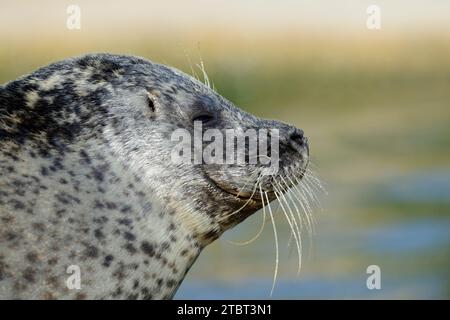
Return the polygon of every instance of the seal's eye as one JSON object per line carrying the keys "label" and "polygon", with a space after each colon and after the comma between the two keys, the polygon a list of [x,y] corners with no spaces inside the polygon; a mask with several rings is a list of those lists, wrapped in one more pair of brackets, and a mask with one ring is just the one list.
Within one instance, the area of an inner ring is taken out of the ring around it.
{"label": "seal's eye", "polygon": [[151,111],[154,112],[155,112],[155,105],[153,99],[149,94],[148,96],[148,105]]}
{"label": "seal's eye", "polygon": [[198,121],[202,122],[203,124],[212,122],[215,118],[213,115],[209,114],[201,114],[199,115],[198,115],[193,118],[193,122]]}

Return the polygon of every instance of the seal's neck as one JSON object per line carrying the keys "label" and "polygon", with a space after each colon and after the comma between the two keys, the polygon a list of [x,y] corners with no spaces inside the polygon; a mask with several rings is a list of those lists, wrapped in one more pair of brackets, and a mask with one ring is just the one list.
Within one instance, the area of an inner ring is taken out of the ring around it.
{"label": "seal's neck", "polygon": [[[5,183],[19,179],[31,190],[38,190],[28,194],[27,200],[34,205],[30,209],[34,218],[45,225],[46,238],[35,245],[45,260],[57,255],[59,261],[51,269],[43,270],[42,277],[55,277],[61,280],[60,291],[55,291],[54,298],[75,298],[80,296],[92,299],[104,298],[151,299],[172,298],[203,247],[178,220],[175,210],[159,199],[153,198],[151,191],[141,177],[127,169],[125,164],[119,163],[113,154],[99,145],[72,145],[63,151],[49,148],[41,155],[36,153],[36,140],[17,146],[11,143],[15,156],[7,160],[14,164],[15,171],[5,171],[6,176],[2,185],[3,190],[14,192],[16,186]],[[79,266],[81,273],[81,291],[68,291],[64,284],[67,278],[66,268],[71,265]],[[24,226],[30,219],[25,207],[10,210],[18,217],[24,216]],[[39,290],[34,290],[32,298],[39,294]],[[58,248],[58,252],[54,253],[48,248]],[[9,144],[3,144],[6,149]]]}
{"label": "seal's neck", "polygon": [[[128,168],[126,163],[120,163],[111,155],[104,150],[98,150],[99,146],[93,148],[87,148],[78,152],[79,160],[84,167],[77,169],[78,173],[85,171],[84,175],[90,177],[90,183],[84,187],[92,191],[95,210],[90,214],[97,218],[104,216],[109,217],[104,227],[109,232],[104,232],[105,238],[101,247],[115,256],[121,257],[121,261],[117,261],[115,267],[120,269],[123,264],[136,269],[131,272],[129,282],[122,290],[132,297],[138,294],[138,298],[172,298],[190,268],[198,256],[203,246],[182,223],[177,212],[161,199],[155,197],[150,183]],[[115,298],[117,287],[121,285],[119,281],[110,292],[110,297]],[[141,290],[137,294],[134,288],[137,279]]]}

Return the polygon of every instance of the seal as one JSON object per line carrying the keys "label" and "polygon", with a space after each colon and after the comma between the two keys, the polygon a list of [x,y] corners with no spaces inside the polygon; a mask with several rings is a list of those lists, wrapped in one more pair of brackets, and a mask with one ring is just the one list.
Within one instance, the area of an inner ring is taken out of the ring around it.
{"label": "seal", "polygon": [[[0,87],[0,299],[171,299],[190,268],[204,247],[216,239],[226,230],[234,226],[276,198],[275,177],[293,177],[300,180],[308,162],[309,151],[307,139],[301,130],[279,121],[260,119],[239,109],[200,81],[175,69],[137,57],[105,54],[91,54],[54,63]],[[279,129],[280,169],[276,176],[258,177],[259,192],[249,192],[239,187],[263,167],[259,164],[240,165],[177,163],[170,161],[175,142],[170,139],[172,132],[180,127],[192,132],[194,120],[202,123],[204,127]],[[278,190],[281,194],[295,183],[293,179]]]}

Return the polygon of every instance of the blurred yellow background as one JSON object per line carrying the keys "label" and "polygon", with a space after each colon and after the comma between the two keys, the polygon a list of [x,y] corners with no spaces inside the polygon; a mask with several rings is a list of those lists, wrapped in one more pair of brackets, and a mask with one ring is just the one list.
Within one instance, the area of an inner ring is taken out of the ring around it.
{"label": "blurred yellow background", "polygon": [[[106,52],[138,55],[154,61],[174,66],[188,73],[202,58],[210,78],[219,92],[240,107],[259,116],[287,121],[304,129],[310,140],[313,162],[329,193],[321,196],[323,209],[315,212],[317,223],[314,248],[305,261],[300,276],[296,277],[295,253],[286,248],[289,236],[288,224],[278,219],[283,250],[278,281],[273,298],[450,298],[450,3],[444,0],[428,1],[331,1],[216,0],[138,1],[10,1],[0,0],[0,84],[54,61],[90,52]],[[189,273],[176,298],[269,298],[275,258],[273,238],[269,224],[260,239],[246,247],[234,246],[225,240],[247,240],[257,233],[262,215],[257,214],[208,247]],[[366,268],[374,264],[380,266],[382,274],[382,290],[368,290]],[[367,6],[377,4],[381,11],[381,30],[369,30],[366,26]],[[66,26],[68,5],[78,5],[81,11],[81,29],[69,30]]]}

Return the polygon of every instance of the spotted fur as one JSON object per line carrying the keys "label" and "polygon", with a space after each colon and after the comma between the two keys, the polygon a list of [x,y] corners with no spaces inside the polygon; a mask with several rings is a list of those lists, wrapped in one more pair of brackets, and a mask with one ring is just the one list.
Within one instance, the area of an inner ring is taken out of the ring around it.
{"label": "spotted fur", "polygon": [[[237,208],[242,204],[212,185],[207,175],[212,171],[225,169],[170,163],[171,133],[177,127],[190,128],[191,115],[198,109],[213,109],[223,127],[234,127],[238,124],[248,127],[277,126],[287,133],[293,130],[290,126],[277,122],[261,120],[238,109],[215,92],[180,71],[135,57],[99,54],[66,60],[52,64],[0,87],[0,298],[41,299],[161,299],[172,298],[189,269],[203,248],[228,228],[238,223],[260,208],[260,204],[254,203],[240,214],[225,220],[219,218]],[[81,289],[68,289],[66,268],[77,264],[81,270]]]}

